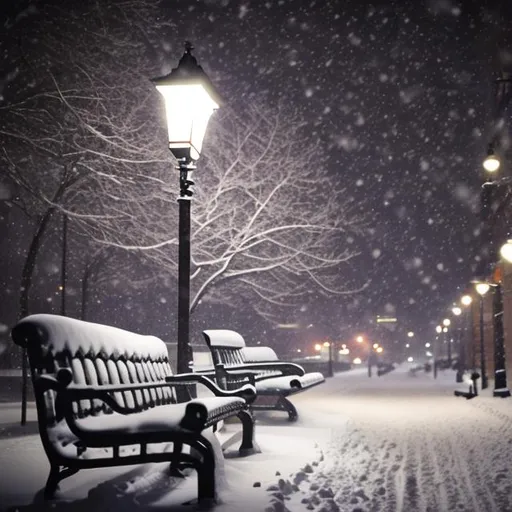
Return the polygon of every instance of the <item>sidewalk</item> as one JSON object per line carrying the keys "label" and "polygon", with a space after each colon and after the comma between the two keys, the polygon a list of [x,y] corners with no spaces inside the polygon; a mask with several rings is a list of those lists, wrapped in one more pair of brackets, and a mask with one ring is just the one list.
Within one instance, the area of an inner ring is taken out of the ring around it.
{"label": "sidewalk", "polygon": [[38,434],[37,413],[34,402],[28,402],[27,407],[27,421],[25,425],[21,426],[21,402],[5,402],[0,404],[0,439],[20,437],[29,435]]}

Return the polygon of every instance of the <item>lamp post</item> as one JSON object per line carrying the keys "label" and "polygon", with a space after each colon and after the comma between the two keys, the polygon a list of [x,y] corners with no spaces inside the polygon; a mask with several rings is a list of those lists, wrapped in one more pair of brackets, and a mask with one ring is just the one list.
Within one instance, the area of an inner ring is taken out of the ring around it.
{"label": "lamp post", "polygon": [[329,377],[333,377],[333,343],[328,341],[327,341],[323,343],[324,347],[328,347],[328,375]]}
{"label": "lamp post", "polygon": [[447,343],[447,352],[448,364],[451,369],[452,359],[451,338],[449,334],[448,335],[449,329],[450,324],[451,326],[451,321],[449,318],[445,318],[444,320],[443,318],[443,327],[444,325],[443,331],[445,334],[444,338],[444,342]]}
{"label": "lamp post", "polygon": [[[464,295],[461,299],[461,303],[465,308],[464,334],[464,344],[463,342],[465,356],[463,365],[466,366],[467,359],[468,339],[469,338],[468,331],[468,324],[471,319],[470,312],[471,312],[470,307],[473,301],[472,297],[469,295]],[[474,369],[475,365],[475,352],[473,346],[472,351],[472,357],[471,368]]]}
{"label": "lamp post", "polygon": [[[504,312],[502,290],[500,279],[498,279],[494,291],[493,299],[495,350],[495,383],[493,396],[502,397],[507,397],[511,396],[509,388],[508,390],[505,357],[505,350],[503,322],[503,316]],[[500,249],[500,255],[507,263],[512,263],[512,240],[508,240]]]}
{"label": "lamp post", "polygon": [[[369,342],[368,344],[367,359],[368,377],[372,377],[372,366],[371,368],[372,362],[372,348]],[[364,337],[360,335],[356,337],[356,342],[362,344],[364,341]]]}
{"label": "lamp post", "polygon": [[[465,352],[461,337],[461,328],[457,320],[457,327],[454,331],[456,332],[457,338],[458,353],[457,362],[456,382],[458,383],[463,382],[464,365],[463,361],[465,357]],[[455,305],[452,309],[452,314],[458,319],[462,313],[462,309]]]}
{"label": "lamp post", "polygon": [[480,297],[479,312],[479,319],[480,341],[480,355],[481,377],[481,389],[486,389],[488,386],[488,381],[486,371],[485,354],[484,331],[484,297],[490,289],[490,284],[483,282],[475,282],[475,288]]}
{"label": "lamp post", "polygon": [[180,194],[178,199],[179,207],[178,293],[178,323],[177,368],[178,373],[185,373],[189,371],[189,364],[192,359],[192,354],[189,342],[190,276],[190,233],[190,209],[193,192],[191,188],[194,184],[190,176],[196,167],[195,163],[200,156],[204,136],[210,116],[221,104],[219,96],[208,77],[192,54],[193,47],[188,41],[185,45],[185,51],[176,68],[172,69],[170,74],[152,80],[159,92],[163,95],[165,102],[169,148],[176,159],[179,176]]}
{"label": "lamp post", "polygon": [[437,361],[438,349],[438,339],[440,335],[443,331],[443,329],[441,325],[437,325],[439,326],[436,326],[436,332],[438,336],[436,336],[433,348],[433,374],[435,379],[437,379],[437,375],[438,365]]}
{"label": "lamp post", "polygon": [[[498,224],[505,219],[504,211],[511,198],[509,182],[509,177],[495,180],[494,176],[503,166],[499,156],[505,157],[507,149],[507,143],[509,136],[509,128],[505,122],[506,114],[505,110],[512,97],[512,76],[508,73],[502,72],[499,78],[495,81],[496,85],[491,141],[488,147],[487,156],[483,162],[483,167],[490,177],[490,181],[482,187],[482,230],[489,252],[488,256],[483,262],[487,270],[492,266],[499,274],[501,269],[495,265],[498,263],[497,242],[495,235],[496,224],[500,232],[504,226]],[[502,290],[500,278],[495,279],[493,295],[493,317],[494,347],[495,381],[494,396],[510,396],[506,381],[506,373],[504,339]],[[503,259],[510,261],[507,257],[512,251],[512,247],[507,247],[507,242],[500,252]],[[493,208],[493,203],[498,203],[498,206]],[[502,191],[506,194],[498,197]]]}

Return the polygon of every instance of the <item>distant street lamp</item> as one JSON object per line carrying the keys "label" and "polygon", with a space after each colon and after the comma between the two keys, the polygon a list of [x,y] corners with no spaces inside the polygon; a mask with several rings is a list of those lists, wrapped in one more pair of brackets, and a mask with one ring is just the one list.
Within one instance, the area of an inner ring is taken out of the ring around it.
{"label": "distant street lamp", "polygon": [[163,96],[165,101],[169,147],[178,164],[180,189],[179,204],[179,244],[178,267],[178,323],[177,368],[178,374],[190,371],[189,365],[192,360],[192,353],[189,341],[190,279],[190,208],[193,192],[190,187],[194,185],[190,175],[196,168],[195,162],[199,159],[203,141],[210,116],[221,104],[219,96],[208,77],[192,54],[193,47],[188,41],[185,45],[185,52],[178,64],[168,75],[152,80],[158,90]]}
{"label": "distant street lamp", "polygon": [[[371,344],[368,341],[367,346],[368,346],[367,355],[367,361],[368,377],[372,377],[372,361],[373,357],[372,348]],[[356,342],[360,344],[364,342],[364,337],[360,335],[356,337]]]}
{"label": "distant street lamp", "polygon": [[509,263],[512,263],[512,240],[508,240],[505,244],[504,243],[500,249],[500,253],[501,257]]}
{"label": "distant street lamp", "polygon": [[480,297],[480,313],[479,317],[480,337],[480,355],[481,377],[482,381],[481,386],[482,389],[486,389],[488,386],[488,380],[486,372],[485,355],[484,330],[484,297],[490,289],[490,284],[483,282],[475,282],[475,288]]}
{"label": "distant street lamp", "polygon": [[456,306],[452,308],[452,312],[454,315],[455,316],[459,317],[462,313],[462,309],[459,307]]}
{"label": "distant street lamp", "polygon": [[443,331],[445,334],[444,338],[444,342],[447,343],[447,355],[449,368],[451,368],[452,360],[451,338],[451,337],[448,333],[448,328],[451,324],[451,320],[449,318],[445,318],[444,320],[443,318],[443,324],[444,328]]}
{"label": "distant street lamp", "polygon": [[499,159],[495,153],[493,145],[489,145],[487,155],[483,162],[483,166],[486,171],[492,173],[496,172],[500,167],[501,164]]}
{"label": "distant street lamp", "polygon": [[464,306],[468,306],[471,305],[472,301],[472,297],[469,295],[465,295],[461,298],[461,302]]}
{"label": "distant street lamp", "polygon": [[[469,306],[471,305],[473,300],[471,296],[466,294],[461,299],[461,303],[465,308],[465,312],[463,326],[464,324],[464,330],[463,339],[460,340],[461,346],[461,353],[460,357],[461,361],[460,372],[462,377],[466,368],[468,349],[469,332],[468,331],[468,324],[471,318],[470,314],[470,310]],[[471,355],[472,359],[471,368],[474,372],[475,364],[475,351],[472,345]],[[471,335],[471,340],[473,340],[472,333]]]}
{"label": "distant street lamp", "polygon": [[[456,380],[457,383],[463,382],[464,364],[465,353],[464,346],[462,342],[461,331],[459,322],[457,320],[457,327],[454,331],[457,337],[458,353],[457,365]],[[452,307],[452,312],[456,319],[462,314],[462,309],[457,306]]]}
{"label": "distant street lamp", "polygon": [[438,357],[438,340],[439,336],[443,331],[443,329],[441,325],[437,325],[435,330],[438,335],[435,339],[432,352],[433,352],[433,374],[435,379],[437,378],[438,368],[437,355]]}

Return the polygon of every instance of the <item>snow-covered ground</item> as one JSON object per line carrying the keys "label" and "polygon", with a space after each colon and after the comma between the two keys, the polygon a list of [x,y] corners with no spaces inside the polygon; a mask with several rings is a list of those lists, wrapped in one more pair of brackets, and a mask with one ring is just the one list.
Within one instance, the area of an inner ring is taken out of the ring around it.
{"label": "snow-covered ground", "polygon": [[[258,414],[256,434],[261,453],[244,458],[235,457],[235,451],[228,451],[225,462],[225,484],[222,489],[220,503],[213,508],[214,512],[269,512],[314,510],[318,512],[423,511],[512,512],[512,399],[492,398],[491,389],[485,391],[483,396],[470,400],[454,397],[454,372],[440,372],[438,380],[422,373],[413,376],[403,367],[387,375],[369,379],[363,368],[339,374],[324,384],[292,398],[300,413],[299,421],[292,424],[276,414]],[[196,481],[193,473],[185,479],[177,481],[168,478],[163,463],[110,469],[85,470],[61,483],[61,500],[47,510],[142,511],[191,511],[197,508],[194,504],[183,505],[196,497]],[[3,509],[43,510],[41,503],[32,504],[47,479],[48,465],[37,433],[17,438],[16,428],[8,438],[1,424],[18,420],[19,412],[13,405],[0,405],[0,485],[0,502]],[[220,435],[222,442],[238,429],[237,424],[228,424]],[[34,411],[29,409],[29,420],[34,418]]]}

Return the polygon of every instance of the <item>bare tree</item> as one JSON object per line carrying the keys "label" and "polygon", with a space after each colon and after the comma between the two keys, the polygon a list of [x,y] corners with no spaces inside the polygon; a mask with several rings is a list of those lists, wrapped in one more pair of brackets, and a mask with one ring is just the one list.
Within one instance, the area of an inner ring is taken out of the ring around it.
{"label": "bare tree", "polygon": [[[352,294],[366,285],[351,265],[361,249],[360,243],[366,226],[364,220],[355,214],[351,198],[333,176],[329,175],[322,164],[319,148],[306,136],[304,124],[280,106],[274,110],[267,106],[245,107],[241,115],[229,109],[212,121],[197,172],[197,182],[192,211],[192,288],[191,311],[206,302],[236,305],[245,300],[262,316],[269,319],[284,309],[304,302],[312,292],[328,295]],[[177,268],[176,207],[169,203],[175,197],[162,182],[155,182],[153,199],[162,203],[158,210],[140,211],[130,219],[130,229],[121,230],[106,216],[96,224],[98,242],[124,249],[144,252],[160,271],[174,277]],[[136,194],[131,201],[138,209],[144,206]],[[125,190],[124,197],[129,197],[130,192]]]}
{"label": "bare tree", "polygon": [[[30,290],[37,256],[54,214],[59,211],[74,219],[73,229],[86,233],[97,217],[105,215],[101,205],[116,201],[115,190],[122,180],[144,186],[142,177],[150,176],[166,156],[163,151],[154,153],[154,137],[146,123],[158,129],[158,122],[152,122],[144,109],[155,95],[146,77],[156,72],[154,68],[140,66],[146,62],[157,63],[155,46],[151,41],[151,19],[157,17],[157,3],[145,0],[122,0],[113,4],[87,1],[63,10],[60,2],[20,2],[4,22],[7,33],[0,44],[4,58],[0,68],[0,136],[2,143],[0,158],[4,179],[18,192],[12,203],[21,208],[34,222],[35,230],[28,249],[22,276],[19,316],[28,315]],[[96,199],[102,193],[109,195],[100,201]],[[114,207],[108,213],[119,216]],[[149,108],[147,112],[157,112],[157,108]]]}
{"label": "bare tree", "polygon": [[[20,318],[29,314],[29,298],[37,257],[54,215],[58,210],[75,219],[73,226],[82,231],[98,217],[106,214],[100,207],[109,200],[95,201],[99,193],[108,192],[122,180],[130,182],[152,173],[147,168],[157,166],[161,160],[150,146],[151,135],[145,124],[149,121],[142,109],[153,96],[146,78],[156,72],[140,64],[147,62],[156,63],[155,46],[151,41],[151,20],[156,19],[158,3],[150,0],[122,0],[107,4],[88,0],[63,7],[61,1],[43,2],[20,1],[2,13],[4,33],[0,43],[0,164],[3,181],[16,189],[16,196],[11,202],[22,209],[34,223],[34,232],[29,245],[22,273],[19,312]],[[26,420],[26,399],[27,379],[26,356],[25,350],[22,356],[23,389],[22,396],[22,425]]]}

